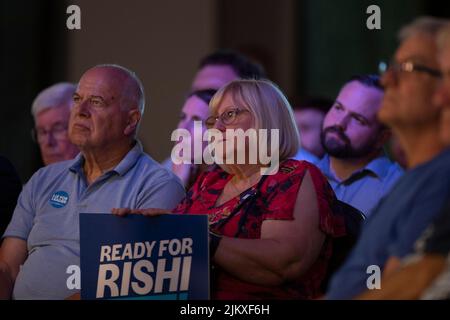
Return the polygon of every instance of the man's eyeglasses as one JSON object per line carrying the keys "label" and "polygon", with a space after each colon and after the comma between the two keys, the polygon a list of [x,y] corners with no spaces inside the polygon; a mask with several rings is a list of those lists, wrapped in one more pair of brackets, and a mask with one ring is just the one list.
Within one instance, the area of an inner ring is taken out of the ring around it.
{"label": "man's eyeglasses", "polygon": [[32,128],[31,133],[33,141],[40,143],[46,140],[47,134],[51,134],[54,139],[59,140],[63,140],[67,138],[67,135],[68,125],[66,124],[59,123],[54,125],[49,129],[51,130],[47,130],[43,128]]}
{"label": "man's eyeglasses", "polygon": [[433,77],[438,78],[442,77],[441,71],[419,64],[415,63],[411,61],[407,61],[402,63],[398,63],[394,61],[390,63],[385,63],[387,62],[381,61],[378,66],[379,73],[382,75],[388,71],[388,70],[392,70],[396,75],[400,72],[409,72],[407,73],[418,72],[425,73]]}
{"label": "man's eyeglasses", "polygon": [[223,125],[229,125],[233,124],[236,120],[239,114],[246,112],[250,112],[248,110],[244,109],[235,108],[235,109],[228,110],[224,112],[218,116],[214,116],[208,117],[205,122],[205,123],[208,128],[213,128],[216,123],[216,122],[220,120]]}

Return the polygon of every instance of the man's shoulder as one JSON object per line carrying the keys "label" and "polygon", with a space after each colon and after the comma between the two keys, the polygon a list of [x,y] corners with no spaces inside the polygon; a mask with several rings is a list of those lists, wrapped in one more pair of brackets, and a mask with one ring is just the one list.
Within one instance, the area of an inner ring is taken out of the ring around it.
{"label": "man's shoulder", "polygon": [[445,172],[450,172],[450,166],[448,165],[450,162],[450,148],[448,148],[442,152],[436,157],[431,161],[429,162],[429,166],[439,168],[437,169],[442,170]]}
{"label": "man's shoulder", "polygon": [[315,155],[303,148],[300,148],[296,155],[293,158],[293,159],[301,161],[302,160],[304,160],[314,164],[316,164],[322,159],[320,159]]}
{"label": "man's shoulder", "polygon": [[315,165],[327,178],[331,178],[330,170],[329,165],[329,157],[330,156],[326,155],[320,159]]}
{"label": "man's shoulder", "polygon": [[36,180],[49,179],[58,177],[59,174],[62,174],[68,172],[70,168],[73,164],[74,163],[74,159],[70,160],[69,160],[58,162],[42,167],[35,172],[30,179],[30,181],[32,180]]}
{"label": "man's shoulder", "polygon": [[171,158],[169,157],[167,158],[160,163],[162,166],[170,170],[171,170],[173,163]]}
{"label": "man's shoulder", "polygon": [[396,162],[389,160],[390,162],[388,168],[388,172],[387,177],[390,181],[394,180],[398,180],[397,179],[405,174],[405,170]]}
{"label": "man's shoulder", "polygon": [[[435,203],[444,199],[450,190],[450,167],[447,162],[440,159],[441,155],[434,159],[415,168],[406,171],[396,182],[391,189],[386,195],[384,199],[382,209],[387,212],[398,211],[402,211],[398,213],[408,215],[413,214],[413,210],[423,210],[422,205],[428,205],[434,206]],[[417,204],[411,208],[411,203]]]}
{"label": "man's shoulder", "polygon": [[148,154],[143,152],[139,158],[135,167],[134,170],[138,170],[140,175],[144,179],[149,179],[161,181],[175,181],[181,183],[176,175],[170,170],[166,167],[159,163],[155,160]]}
{"label": "man's shoulder", "polygon": [[429,186],[436,186],[436,187],[450,184],[450,166],[448,165],[450,162],[450,149],[446,150],[431,160],[416,167],[410,170],[408,170],[404,177],[410,180],[419,180],[423,182],[428,184],[430,180],[434,182]]}

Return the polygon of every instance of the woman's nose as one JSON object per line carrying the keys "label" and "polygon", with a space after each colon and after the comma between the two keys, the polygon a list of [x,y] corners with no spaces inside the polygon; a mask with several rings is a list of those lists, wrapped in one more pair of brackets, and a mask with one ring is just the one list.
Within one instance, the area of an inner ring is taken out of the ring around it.
{"label": "woman's nose", "polygon": [[220,119],[218,119],[215,123],[214,128],[221,131],[225,131],[226,129],[225,125],[224,125]]}

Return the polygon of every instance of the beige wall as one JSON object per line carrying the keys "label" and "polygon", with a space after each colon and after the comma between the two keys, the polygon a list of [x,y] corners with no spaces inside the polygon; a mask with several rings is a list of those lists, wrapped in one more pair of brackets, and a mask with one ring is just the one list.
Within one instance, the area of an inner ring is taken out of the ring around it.
{"label": "beige wall", "polygon": [[91,66],[102,63],[118,63],[135,71],[144,83],[147,102],[144,117],[139,136],[144,145],[145,150],[157,160],[162,160],[170,154],[171,147],[170,134],[177,124],[179,112],[200,58],[219,46],[237,49],[256,58],[259,52],[269,59],[260,61],[267,64],[270,78],[281,86],[287,95],[291,95],[295,90],[295,41],[294,24],[295,0],[185,0],[80,0],[72,3],[79,5],[81,10],[81,30],[68,32],[68,59],[67,72],[71,81],[77,81],[83,72]]}
{"label": "beige wall", "polygon": [[296,0],[223,0],[221,5],[220,16],[221,23],[219,27],[222,45],[235,48],[251,56],[265,65],[269,77],[279,85],[285,94],[293,95],[296,89],[295,82],[296,63],[295,58],[296,43],[295,20]]}
{"label": "beige wall", "polygon": [[176,126],[181,105],[196,69],[199,59],[213,49],[216,31],[215,12],[216,1],[206,0],[191,0],[187,1],[171,0],[132,0],[122,1],[100,0],[84,0],[73,2],[81,7],[81,30],[69,32],[69,52],[67,69],[69,80],[76,81],[87,68],[100,63],[118,63],[135,71],[143,82],[146,92],[146,110],[141,127],[140,138],[144,145],[145,150],[157,160],[161,160],[170,154],[171,147],[170,134]]}

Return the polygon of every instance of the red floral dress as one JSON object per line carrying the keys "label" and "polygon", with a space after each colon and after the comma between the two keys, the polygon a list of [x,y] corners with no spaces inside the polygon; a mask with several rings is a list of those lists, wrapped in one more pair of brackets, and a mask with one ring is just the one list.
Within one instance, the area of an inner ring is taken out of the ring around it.
{"label": "red floral dress", "polygon": [[240,280],[218,267],[214,279],[212,299],[313,299],[322,294],[320,288],[326,273],[328,264],[332,251],[332,238],[345,234],[344,222],[332,214],[330,209],[335,197],[334,193],[325,178],[317,167],[305,161],[286,160],[280,164],[278,173],[268,176],[263,176],[259,183],[219,206],[215,205],[227,182],[233,177],[217,166],[199,176],[185,198],[174,210],[175,213],[208,214],[211,231],[229,237],[256,239],[260,238],[262,222],[266,220],[293,220],[293,213],[298,191],[304,176],[306,172],[310,172],[318,198],[319,217],[320,230],[324,232],[326,238],[318,259],[309,270],[296,280],[276,287],[270,287],[248,283]]}

